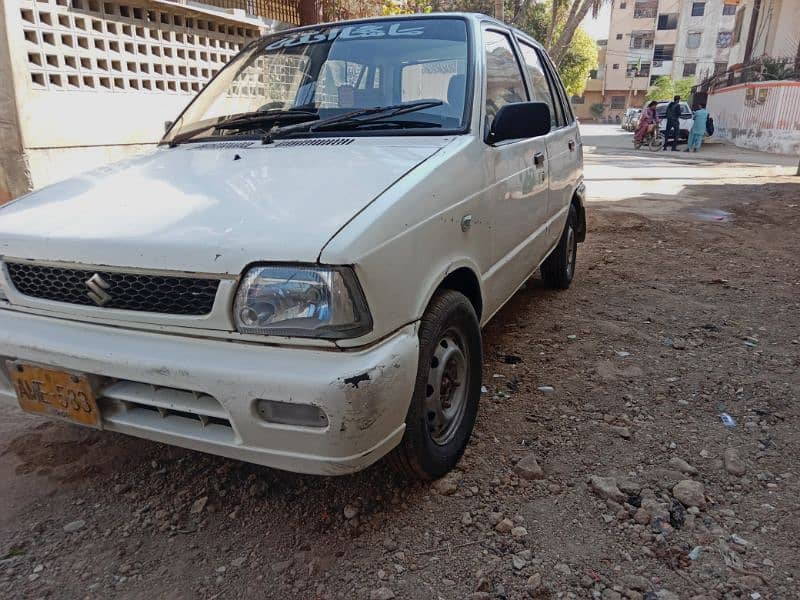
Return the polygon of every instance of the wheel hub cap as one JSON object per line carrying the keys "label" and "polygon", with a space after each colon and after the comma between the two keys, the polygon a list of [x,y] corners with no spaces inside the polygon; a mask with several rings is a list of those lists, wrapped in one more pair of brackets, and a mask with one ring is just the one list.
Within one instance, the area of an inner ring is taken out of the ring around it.
{"label": "wheel hub cap", "polygon": [[460,338],[455,332],[448,331],[440,339],[435,348],[431,361],[426,389],[425,411],[431,438],[437,445],[444,445],[452,440],[460,425],[466,404],[467,382],[467,361]]}

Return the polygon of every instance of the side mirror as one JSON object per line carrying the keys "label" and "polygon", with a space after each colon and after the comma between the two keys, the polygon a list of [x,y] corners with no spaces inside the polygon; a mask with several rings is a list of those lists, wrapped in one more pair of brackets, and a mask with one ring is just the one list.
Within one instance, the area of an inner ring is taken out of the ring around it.
{"label": "side mirror", "polygon": [[542,102],[522,102],[503,105],[497,113],[488,136],[488,143],[495,144],[507,140],[530,138],[543,136],[549,133],[551,129],[551,116],[549,106]]}

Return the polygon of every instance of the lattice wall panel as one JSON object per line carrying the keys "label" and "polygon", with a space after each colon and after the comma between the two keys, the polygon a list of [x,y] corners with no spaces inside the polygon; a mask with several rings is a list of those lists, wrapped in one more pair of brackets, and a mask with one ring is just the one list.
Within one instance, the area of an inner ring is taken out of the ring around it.
{"label": "lattice wall panel", "polygon": [[194,94],[247,43],[260,35],[255,27],[213,18],[114,2],[102,2],[98,0],[20,0],[19,7],[31,84],[34,89],[57,91],[70,90]]}

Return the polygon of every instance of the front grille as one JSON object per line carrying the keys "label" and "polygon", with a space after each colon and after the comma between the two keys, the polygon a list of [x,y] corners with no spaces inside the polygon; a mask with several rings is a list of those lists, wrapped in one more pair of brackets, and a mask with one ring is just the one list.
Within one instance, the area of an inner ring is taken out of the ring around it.
{"label": "front grille", "polygon": [[[154,275],[133,274],[119,272],[61,268],[23,263],[6,262],[6,266],[12,283],[21,294],[35,298],[72,304],[144,312],[180,315],[205,315],[211,312],[220,280]],[[91,291],[86,282],[96,274],[108,286],[101,289],[111,298],[101,304],[89,297]]]}

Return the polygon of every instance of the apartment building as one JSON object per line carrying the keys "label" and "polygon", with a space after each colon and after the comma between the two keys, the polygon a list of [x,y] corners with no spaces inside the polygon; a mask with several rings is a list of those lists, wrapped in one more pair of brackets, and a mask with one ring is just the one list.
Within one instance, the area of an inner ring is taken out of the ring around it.
{"label": "apartment building", "polygon": [[660,76],[669,76],[675,79],[687,77],[699,78],[727,68],[736,18],[736,9],[741,0],[616,0],[613,5],[605,60],[598,69],[603,75],[603,102],[606,106],[606,115],[614,119],[621,116],[628,107],[641,107],[648,89]]}

